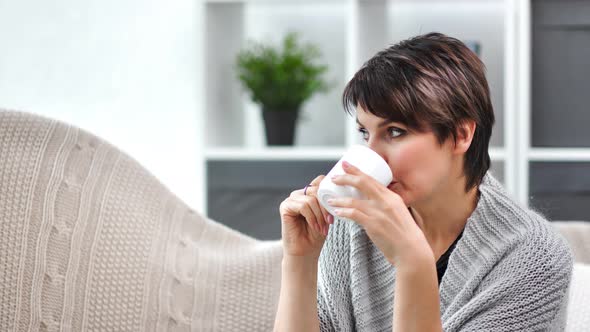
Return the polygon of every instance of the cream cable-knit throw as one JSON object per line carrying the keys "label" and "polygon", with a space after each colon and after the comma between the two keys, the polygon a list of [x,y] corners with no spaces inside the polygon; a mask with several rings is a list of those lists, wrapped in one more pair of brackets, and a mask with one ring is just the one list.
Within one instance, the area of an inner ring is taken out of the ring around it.
{"label": "cream cable-knit throw", "polygon": [[[440,304],[444,331],[563,331],[566,315],[566,308],[573,263],[572,253],[563,236],[557,233],[543,217],[532,211],[523,209],[511,200],[489,172],[480,187],[481,197],[476,209],[468,221],[462,237],[457,244],[449,259],[447,269],[440,286]],[[348,220],[338,220],[334,224],[320,256],[320,267],[318,279],[318,309],[322,331],[391,331],[392,327],[395,280],[395,270],[358,224]]]}
{"label": "cream cable-knit throw", "polygon": [[578,263],[574,263],[574,272],[572,276],[572,282],[570,288],[567,315],[567,319],[566,332],[573,332],[590,331],[590,265]]}
{"label": "cream cable-knit throw", "polygon": [[282,252],[280,241],[264,242],[253,239],[197,214],[171,193],[135,161],[109,144],[86,132],[60,122],[25,113],[0,111],[0,331],[234,331],[271,331],[279,295]]}

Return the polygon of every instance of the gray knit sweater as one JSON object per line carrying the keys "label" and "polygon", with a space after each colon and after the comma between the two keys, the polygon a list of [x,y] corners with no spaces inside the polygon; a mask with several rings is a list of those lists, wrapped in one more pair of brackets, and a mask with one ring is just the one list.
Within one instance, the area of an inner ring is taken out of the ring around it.
{"label": "gray knit sweater", "polygon": [[[564,238],[555,232],[544,218],[533,211],[525,209],[511,200],[498,181],[489,172],[480,186],[481,197],[476,208],[468,220],[462,237],[457,244],[449,259],[447,269],[439,288],[441,317],[444,331],[563,331],[564,327],[568,291],[573,265],[573,256]],[[395,278],[395,269],[371,241],[360,225],[348,220],[337,220],[332,227],[320,255],[318,281],[318,312],[322,331],[392,331]]]}

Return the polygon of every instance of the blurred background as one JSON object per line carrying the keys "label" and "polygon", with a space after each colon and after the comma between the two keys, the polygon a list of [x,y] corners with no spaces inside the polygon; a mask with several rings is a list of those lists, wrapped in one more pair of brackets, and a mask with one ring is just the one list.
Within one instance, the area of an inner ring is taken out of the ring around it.
{"label": "blurred background", "polygon": [[493,160],[492,171],[515,199],[555,220],[590,220],[590,117],[588,95],[590,67],[590,1],[559,0],[190,0],[163,1],[137,0],[97,0],[14,1],[0,0],[0,108],[26,111],[62,120],[98,135],[137,159],[185,202],[215,220],[262,240],[280,238],[279,204],[292,191],[303,187],[319,174],[326,174],[348,146],[363,142],[353,119],[344,114],[340,99],[344,85],[370,56],[389,45],[410,37],[436,30],[464,41],[485,62],[496,118],[490,151]]}

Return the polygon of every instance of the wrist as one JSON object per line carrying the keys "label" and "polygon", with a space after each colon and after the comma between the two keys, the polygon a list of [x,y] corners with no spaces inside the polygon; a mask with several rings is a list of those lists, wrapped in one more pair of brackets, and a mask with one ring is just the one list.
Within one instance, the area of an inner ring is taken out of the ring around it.
{"label": "wrist", "polygon": [[312,289],[317,285],[318,267],[318,260],[312,257],[298,256],[290,257],[292,256],[283,257],[282,266],[282,283],[285,285],[290,285],[293,287],[303,287],[307,289]]}
{"label": "wrist", "polygon": [[430,251],[423,250],[421,251],[415,251],[411,254],[399,257],[396,261],[395,266],[396,270],[398,271],[413,272],[422,271],[426,268],[435,267],[436,263],[434,257]]}
{"label": "wrist", "polygon": [[319,261],[319,257],[313,256],[306,256],[288,255],[284,255],[282,261],[283,267],[298,267],[313,268],[317,268],[318,263]]}
{"label": "wrist", "polygon": [[430,246],[427,242],[417,241],[415,243],[404,246],[407,249],[398,253],[398,254],[391,263],[395,265],[396,269],[413,267],[419,264],[421,265],[436,264],[434,254]]}

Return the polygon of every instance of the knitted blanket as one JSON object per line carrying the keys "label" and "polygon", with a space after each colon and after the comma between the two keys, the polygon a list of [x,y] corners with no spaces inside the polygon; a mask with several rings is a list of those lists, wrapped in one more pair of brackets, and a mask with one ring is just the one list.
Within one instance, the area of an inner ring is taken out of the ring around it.
{"label": "knitted blanket", "polygon": [[[463,235],[449,258],[448,267],[439,288],[441,316],[444,331],[562,331],[565,327],[569,289],[573,265],[573,255],[564,237],[560,234],[540,215],[531,210],[524,209],[511,200],[498,181],[489,172],[480,187],[481,197],[474,212],[468,219]],[[395,279],[395,269],[371,241],[361,226],[349,220],[342,219],[335,222],[321,252],[318,276],[318,312],[322,331],[392,331]]]}
{"label": "knitted blanket", "polygon": [[22,112],[0,111],[0,331],[59,330],[83,331],[87,330],[102,331],[272,331],[279,294],[282,252],[280,241],[264,242],[253,239],[198,214],[171,193],[137,162],[108,143],[82,130],[57,121]]}

